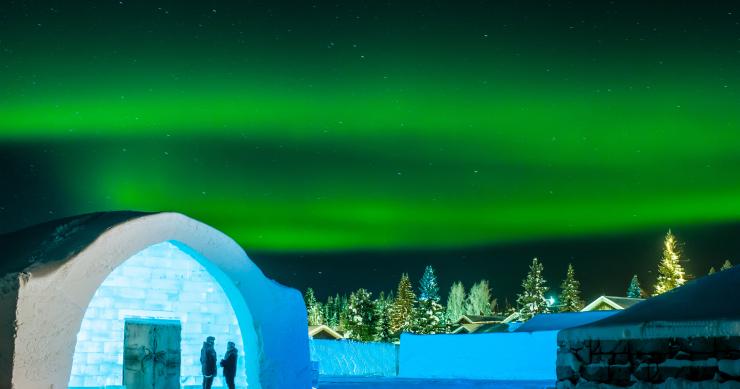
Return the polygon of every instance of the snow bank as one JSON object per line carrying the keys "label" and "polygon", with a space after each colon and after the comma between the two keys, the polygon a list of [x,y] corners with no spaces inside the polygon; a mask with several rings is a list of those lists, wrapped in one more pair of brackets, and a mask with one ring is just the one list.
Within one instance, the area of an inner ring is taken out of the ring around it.
{"label": "snow bank", "polygon": [[482,379],[491,380],[556,380],[555,365],[557,349],[557,331],[545,331],[541,332],[523,332],[452,335],[420,335],[402,334],[399,363],[401,377],[422,378]]}
{"label": "snow bank", "polygon": [[564,313],[540,314],[535,316],[515,329],[514,332],[528,332],[545,331],[560,330],[574,327],[594,322],[612,316],[619,311],[609,310],[607,311],[573,312]]}
{"label": "snow bank", "polygon": [[319,374],[326,376],[396,376],[398,367],[398,346],[394,344],[375,342],[371,343],[357,342],[349,340],[325,340],[315,339],[309,341],[311,360],[319,362]]}

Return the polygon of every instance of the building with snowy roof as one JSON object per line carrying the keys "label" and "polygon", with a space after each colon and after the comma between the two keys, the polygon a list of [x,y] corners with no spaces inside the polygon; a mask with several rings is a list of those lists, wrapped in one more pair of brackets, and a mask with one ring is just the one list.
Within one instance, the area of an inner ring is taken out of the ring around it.
{"label": "building with snowy roof", "polygon": [[[201,386],[200,350],[207,336],[214,336],[217,355],[223,357],[228,340],[234,342],[240,352],[236,380],[239,387],[262,388],[309,388],[311,384],[306,312],[301,294],[265,277],[236,242],[213,228],[178,213],[109,212],[84,215],[51,222],[0,236],[0,388],[33,389],[127,386],[153,388]],[[224,386],[220,374],[213,387]]]}
{"label": "building with snowy roof", "polygon": [[594,311],[621,310],[627,309],[643,301],[645,299],[613,296],[601,296],[596,299],[587,305],[581,310],[583,312]]}

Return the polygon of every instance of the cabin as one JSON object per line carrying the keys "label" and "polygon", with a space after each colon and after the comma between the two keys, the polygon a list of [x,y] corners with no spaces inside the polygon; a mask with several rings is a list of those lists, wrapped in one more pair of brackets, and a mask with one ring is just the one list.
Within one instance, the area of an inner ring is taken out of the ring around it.
{"label": "cabin", "polygon": [[338,332],[327,326],[322,324],[323,325],[312,325],[308,326],[308,334],[311,339],[338,340],[344,339],[344,336]]}
{"label": "cabin", "polygon": [[645,300],[641,298],[634,298],[611,296],[601,296],[596,299],[584,307],[581,312],[613,310],[622,310],[630,308],[632,306]]}
{"label": "cabin", "polygon": [[504,318],[503,316],[497,315],[463,315],[457,322],[457,328],[451,332],[454,334],[467,334],[475,332],[482,326],[489,325],[501,324]]}

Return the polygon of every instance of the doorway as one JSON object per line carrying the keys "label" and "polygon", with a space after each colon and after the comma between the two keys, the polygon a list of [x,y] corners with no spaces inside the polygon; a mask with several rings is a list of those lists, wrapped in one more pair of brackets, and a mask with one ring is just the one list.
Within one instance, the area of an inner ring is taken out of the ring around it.
{"label": "doorway", "polygon": [[181,323],[175,320],[135,319],[126,319],[124,327],[123,384],[127,389],[180,389],[181,343]]}

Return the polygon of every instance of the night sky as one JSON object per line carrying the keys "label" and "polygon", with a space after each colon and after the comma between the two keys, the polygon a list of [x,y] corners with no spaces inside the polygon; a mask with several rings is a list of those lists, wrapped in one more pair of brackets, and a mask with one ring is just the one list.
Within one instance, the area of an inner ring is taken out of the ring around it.
{"label": "night sky", "polygon": [[512,298],[532,256],[542,258],[552,286],[559,283],[572,260],[588,297],[597,293],[622,294],[633,272],[652,284],[662,237],[670,227],[685,244],[689,271],[699,276],[726,259],[740,262],[740,84],[740,7],[729,2],[557,1],[305,1],[6,1],[0,2],[0,232],[79,213],[121,209],[178,211],[205,222],[234,237],[270,276],[301,289],[312,284],[322,296],[364,286],[376,291],[393,287],[404,270],[417,280],[428,262],[438,267],[444,291],[453,280],[491,279],[495,295]]}

